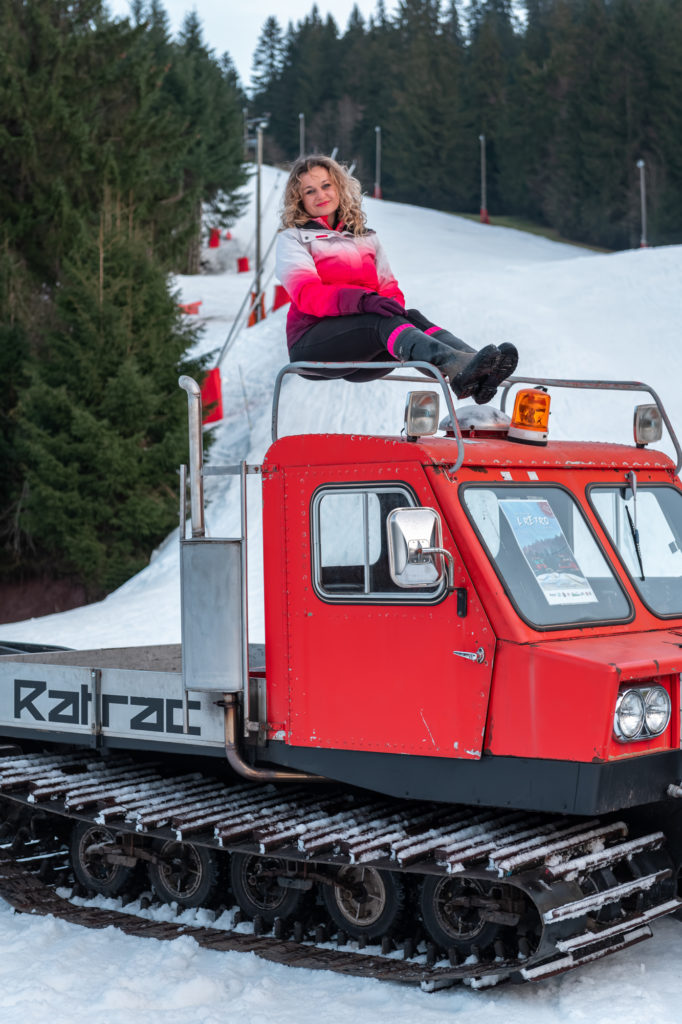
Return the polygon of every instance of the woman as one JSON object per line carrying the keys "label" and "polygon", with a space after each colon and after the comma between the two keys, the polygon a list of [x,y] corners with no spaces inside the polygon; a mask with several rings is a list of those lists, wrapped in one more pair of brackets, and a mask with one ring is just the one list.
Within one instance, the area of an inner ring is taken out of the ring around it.
{"label": "woman", "polygon": [[[291,361],[355,362],[423,360],[437,366],[449,381],[457,398],[472,397],[479,405],[491,401],[500,383],[514,371],[519,357],[514,345],[487,345],[478,352],[442,328],[434,325],[416,309],[406,309],[404,298],[375,233],[366,228],[359,182],[334,160],[318,155],[300,158],[293,166],[285,189],[281,231],[277,246],[276,273],[292,300],[287,319],[287,339]],[[352,380],[366,380],[381,376],[387,371],[329,371],[325,376],[342,376]]]}

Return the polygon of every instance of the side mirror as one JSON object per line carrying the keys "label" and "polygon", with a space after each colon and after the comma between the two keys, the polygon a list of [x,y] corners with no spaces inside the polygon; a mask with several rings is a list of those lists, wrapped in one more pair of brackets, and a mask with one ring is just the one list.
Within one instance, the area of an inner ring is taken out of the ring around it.
{"label": "side mirror", "polygon": [[435,586],[442,581],[445,575],[443,559],[447,560],[447,584],[449,590],[453,589],[454,566],[451,554],[442,547],[442,531],[440,518],[435,509],[406,507],[394,509],[387,517],[390,577],[400,588],[419,588]]}

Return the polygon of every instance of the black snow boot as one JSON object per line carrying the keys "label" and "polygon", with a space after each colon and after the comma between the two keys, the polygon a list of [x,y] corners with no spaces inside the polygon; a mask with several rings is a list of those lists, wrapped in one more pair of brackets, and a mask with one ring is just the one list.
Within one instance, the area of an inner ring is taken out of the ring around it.
{"label": "black snow boot", "polygon": [[475,349],[446,329],[432,324],[418,309],[407,309],[406,316],[410,323],[417,327],[425,333],[449,347],[459,351],[472,353],[476,351]]}
{"label": "black snow boot", "polygon": [[469,345],[461,339],[454,335],[445,328],[441,328],[429,332],[429,336],[454,350],[471,354],[475,353],[476,349]]}
{"label": "black snow boot", "polygon": [[499,352],[496,346],[488,345],[471,355],[467,354],[467,364],[451,381],[451,386],[457,398],[461,399],[474,396],[477,389],[493,374],[499,359]]}
{"label": "black snow boot", "polygon": [[515,346],[509,343],[502,343],[498,349],[498,359],[488,376],[481,380],[473,390],[471,394],[477,404],[485,404],[492,400],[495,395],[499,385],[514,372],[518,363],[518,352]]}
{"label": "black snow boot", "polygon": [[[393,356],[401,361],[421,361],[428,362],[436,366],[452,385],[454,390],[453,378],[457,377],[467,370],[472,357],[469,352],[452,348],[431,336],[427,335],[417,328],[409,325],[400,332],[393,345]],[[486,373],[490,372],[492,364],[487,366]]]}

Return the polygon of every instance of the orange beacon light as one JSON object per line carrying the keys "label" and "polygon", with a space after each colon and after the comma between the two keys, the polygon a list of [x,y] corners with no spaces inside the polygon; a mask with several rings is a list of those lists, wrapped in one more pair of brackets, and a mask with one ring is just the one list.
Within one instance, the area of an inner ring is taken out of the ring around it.
{"label": "orange beacon light", "polygon": [[548,421],[550,409],[550,397],[544,389],[540,388],[523,389],[517,393],[508,434],[509,439],[540,445],[546,445],[548,437]]}

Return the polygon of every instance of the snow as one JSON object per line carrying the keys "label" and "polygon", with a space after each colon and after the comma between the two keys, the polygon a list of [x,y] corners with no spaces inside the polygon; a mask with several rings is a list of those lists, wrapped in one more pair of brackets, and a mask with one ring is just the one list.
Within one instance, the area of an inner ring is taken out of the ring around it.
{"label": "snow", "polygon": [[679,978],[676,968],[682,954],[682,928],[674,919],[656,923],[654,938],[623,953],[537,985],[510,986],[474,991],[462,986],[431,994],[409,987],[269,964],[250,954],[204,951],[188,936],[169,942],[127,936],[111,928],[102,931],[88,930],[55,919],[16,915],[0,902],[0,1004],[3,1024],[128,1024],[131,1018],[143,1024],[225,1024],[226,1020],[249,1024],[314,1024],[322,1018],[326,1024],[347,1024],[347,1020],[378,1024],[389,1018],[396,1024],[452,1024],[477,1024],[483,1014],[487,1024],[640,1024],[644,1017],[660,1024],[675,1024],[679,1019]]}
{"label": "snow", "polygon": [[[483,1012],[487,1024],[639,1024],[643,1016],[663,1024],[679,1021],[678,973],[682,955],[682,925],[672,918],[655,923],[653,940],[569,974],[533,985],[496,987],[479,992],[463,987],[427,995],[417,989],[270,964],[251,955],[201,950],[189,936],[170,943],[126,936],[114,930],[90,931],[54,919],[16,915],[0,900],[0,1013],[3,1024],[116,1024],[134,1018],[145,1024],[217,1024],[226,1020],[311,1024],[323,1015],[326,1024],[379,1021],[474,1024]],[[522,353],[517,375],[646,381],[660,396],[674,425],[682,424],[681,356],[678,337],[682,314],[682,246],[602,254],[428,210],[367,199],[368,221],[377,229],[410,304],[476,346],[511,340]],[[100,603],[57,615],[0,626],[0,639],[52,643],[79,648],[179,642],[180,635],[177,531],[160,546],[146,569]],[[270,440],[270,405],[275,376],[286,360],[285,307],[251,329],[237,329],[221,365],[225,418],[217,426],[209,463],[260,462]],[[406,385],[305,382],[286,377],[280,403],[280,433],[319,429],[399,433]],[[238,257],[254,258],[253,218],[248,211],[217,250],[208,250],[209,271],[200,277],[177,277],[175,284],[184,302],[201,301],[202,351],[221,351],[253,278],[236,272]],[[631,442],[632,405],[651,400],[647,394],[554,390],[550,435]],[[262,641],[263,627],[258,480],[249,477],[250,640]],[[206,481],[208,531],[214,536],[234,536],[240,530],[235,481],[214,476]],[[263,252],[274,235],[285,173],[263,169]],[[271,305],[275,281],[268,281],[267,302]],[[271,252],[266,263],[266,280],[275,261]]]}

